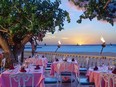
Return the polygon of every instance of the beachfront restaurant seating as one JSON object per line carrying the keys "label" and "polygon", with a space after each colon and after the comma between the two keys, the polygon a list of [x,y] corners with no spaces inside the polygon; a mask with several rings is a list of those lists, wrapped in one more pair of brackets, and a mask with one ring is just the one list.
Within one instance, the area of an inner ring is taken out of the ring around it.
{"label": "beachfront restaurant seating", "polygon": [[87,69],[88,68],[80,68],[79,71],[85,71],[86,73]]}
{"label": "beachfront restaurant seating", "polygon": [[51,68],[51,64],[53,63],[49,63],[48,61],[47,66],[45,69],[46,72],[50,72]]}
{"label": "beachfront restaurant seating", "polygon": [[48,66],[44,69],[47,70],[51,70],[51,64],[53,64],[48,62],[47,65]]}
{"label": "beachfront restaurant seating", "polygon": [[80,74],[85,75],[86,75],[87,71],[87,68],[79,68]]}
{"label": "beachfront restaurant seating", "polygon": [[45,70],[51,70],[51,67],[46,67]]}
{"label": "beachfront restaurant seating", "polygon": [[50,62],[48,62],[47,65],[47,67],[50,67],[52,63]]}

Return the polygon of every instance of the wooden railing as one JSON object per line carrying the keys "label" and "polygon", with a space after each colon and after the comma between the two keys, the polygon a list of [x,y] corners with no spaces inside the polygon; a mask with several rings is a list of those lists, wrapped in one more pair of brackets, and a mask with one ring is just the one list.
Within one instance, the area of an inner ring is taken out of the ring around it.
{"label": "wooden railing", "polygon": [[47,52],[38,52],[36,53],[40,55],[44,55],[49,59],[47,60],[52,61],[56,58],[60,59],[58,58],[65,58],[63,57],[68,58],[74,58],[79,62],[77,63],[81,66],[79,67],[91,67],[97,65],[95,64],[100,65],[104,64],[107,65],[113,65],[115,63],[116,65],[116,57],[104,56],[100,56],[88,55],[84,55],[74,54],[70,53],[72,54],[68,53],[61,53]]}

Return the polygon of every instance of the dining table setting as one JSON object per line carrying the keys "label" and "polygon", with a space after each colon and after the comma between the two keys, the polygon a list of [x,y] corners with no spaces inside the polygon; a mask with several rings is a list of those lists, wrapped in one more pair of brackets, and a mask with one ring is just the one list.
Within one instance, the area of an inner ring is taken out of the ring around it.
{"label": "dining table setting", "polygon": [[[71,73],[75,74],[76,77],[78,77],[80,73],[79,70],[79,66],[77,60],[73,58],[58,58],[60,59],[56,58],[55,59],[51,65],[51,68],[50,75],[56,77],[54,76],[58,76],[59,73],[67,73],[71,72]],[[63,81],[67,81],[71,79],[70,78],[66,76],[62,76]]]}
{"label": "dining table setting", "polygon": [[[44,73],[44,67],[39,65],[34,65],[30,63],[30,64],[27,65],[29,66],[25,66],[25,64],[19,65],[21,64],[16,63],[18,64],[14,63],[16,64],[11,64],[9,68],[3,71],[0,76],[0,87],[11,87],[12,84],[12,87],[18,87],[22,86],[24,87],[24,83],[25,81],[25,86],[40,87],[44,87],[44,81],[45,77],[43,73]],[[29,75],[33,76],[33,80],[32,78],[28,79],[30,78],[25,76],[29,76]],[[30,83],[33,81],[33,84]],[[10,78],[13,77],[12,79]]]}
{"label": "dining table setting", "polygon": [[[115,66],[110,65],[108,66],[103,64],[99,66],[97,66],[97,65],[93,67],[90,67],[87,72],[86,76],[87,76],[89,81],[92,82],[96,83],[95,84],[95,87],[116,87],[116,68]],[[108,77],[103,77],[105,78],[101,77],[106,74],[108,74]],[[111,78],[112,75],[114,78]],[[111,85],[114,84],[115,86]],[[107,85],[110,84],[110,86]]]}
{"label": "dining table setting", "polygon": [[42,56],[39,56],[38,55],[28,58],[26,58],[25,61],[26,63],[30,63],[34,65],[40,65],[46,67],[48,62],[48,59],[46,57]]}

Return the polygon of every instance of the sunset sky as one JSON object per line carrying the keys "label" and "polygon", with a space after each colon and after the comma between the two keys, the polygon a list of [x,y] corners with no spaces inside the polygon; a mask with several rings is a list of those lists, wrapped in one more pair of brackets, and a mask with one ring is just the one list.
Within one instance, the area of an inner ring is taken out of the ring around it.
{"label": "sunset sky", "polygon": [[97,19],[94,19],[91,21],[87,19],[88,20],[83,20],[81,24],[76,23],[77,20],[82,13],[82,11],[78,9],[68,2],[68,0],[62,0],[62,3],[60,7],[65,10],[69,12],[71,20],[71,22],[70,23],[64,22],[64,30],[60,31],[55,30],[57,31],[53,34],[49,33],[48,32],[43,40],[43,42],[39,42],[39,44],[45,44],[43,43],[50,44],[58,44],[59,39],[60,40],[62,44],[70,44],[74,45],[78,43],[79,44],[100,44],[102,43],[100,39],[101,37],[102,36],[105,40],[107,44],[112,43],[112,44],[116,44],[116,22],[113,27],[111,24],[101,21],[97,21]]}

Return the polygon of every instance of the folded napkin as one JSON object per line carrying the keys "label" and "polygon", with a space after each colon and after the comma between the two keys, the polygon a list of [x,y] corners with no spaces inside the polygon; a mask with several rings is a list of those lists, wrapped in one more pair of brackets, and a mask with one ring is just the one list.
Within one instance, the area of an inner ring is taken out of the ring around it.
{"label": "folded napkin", "polygon": [[72,61],[75,61],[74,57],[73,59],[72,57]]}
{"label": "folded napkin", "polygon": [[70,80],[70,78],[68,77],[62,77],[63,80],[66,81]]}
{"label": "folded napkin", "polygon": [[57,59],[56,57],[56,61],[60,61]]}
{"label": "folded napkin", "polygon": [[96,66],[95,65],[94,70],[98,70],[98,67]]}
{"label": "folded napkin", "polygon": [[38,65],[37,64],[35,69],[40,69],[40,66]]}
{"label": "folded napkin", "polygon": [[44,58],[44,55],[42,55],[42,58]]}
{"label": "folded napkin", "polygon": [[26,72],[26,71],[24,67],[21,67],[20,72]]}
{"label": "folded napkin", "polygon": [[11,64],[9,69],[11,70],[15,68],[14,67],[13,64]]}
{"label": "folded napkin", "polygon": [[116,68],[111,72],[114,74],[116,74]]}

